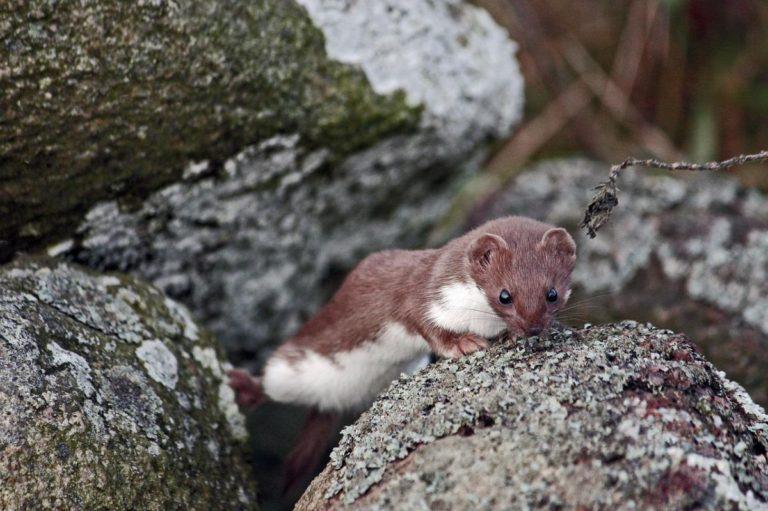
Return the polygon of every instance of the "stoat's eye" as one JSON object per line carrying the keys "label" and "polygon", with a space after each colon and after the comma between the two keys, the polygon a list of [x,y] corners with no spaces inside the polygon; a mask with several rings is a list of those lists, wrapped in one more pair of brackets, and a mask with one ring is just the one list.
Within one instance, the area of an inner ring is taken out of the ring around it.
{"label": "stoat's eye", "polygon": [[508,290],[504,289],[500,293],[499,297],[499,301],[501,304],[508,305],[512,303],[512,296]]}
{"label": "stoat's eye", "polygon": [[549,302],[553,302],[557,301],[558,297],[558,294],[555,288],[551,288],[547,291],[546,296],[546,300]]}

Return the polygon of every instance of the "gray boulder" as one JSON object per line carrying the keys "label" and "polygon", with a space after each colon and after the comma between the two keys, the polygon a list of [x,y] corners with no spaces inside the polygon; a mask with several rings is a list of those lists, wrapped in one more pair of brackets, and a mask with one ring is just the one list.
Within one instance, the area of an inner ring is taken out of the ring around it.
{"label": "gray boulder", "polygon": [[523,214],[567,227],[576,238],[579,252],[574,278],[578,288],[572,300],[576,307],[564,315],[576,323],[587,321],[598,323],[625,318],[646,321],[690,335],[710,360],[747,388],[757,402],[768,406],[768,256],[768,199],[760,192],[740,187],[735,180],[703,173],[674,175],[643,169],[628,169],[621,174],[619,203],[610,221],[594,239],[588,239],[577,226],[597,184],[605,179],[610,165],[582,160],[559,160],[541,163],[520,174],[509,186],[477,206],[471,216],[470,226],[503,214]]}
{"label": "gray boulder", "polygon": [[151,287],[121,275],[97,275],[68,264],[42,259],[23,259],[0,270],[0,510],[63,509],[82,510],[255,509],[254,481],[242,455],[244,421],[222,376],[225,367],[214,339],[195,325],[187,310]]}
{"label": "gray boulder", "polygon": [[298,504],[298,510],[333,509],[698,509],[768,510],[768,416],[743,390],[705,360],[686,337],[633,322],[554,333],[549,339],[534,338],[501,344],[459,360],[444,360],[393,384],[354,425],[347,428],[326,469],[315,479]]}
{"label": "gray boulder", "polygon": [[515,45],[485,11],[465,1],[391,0],[352,3],[329,0],[186,1],[123,2],[109,0],[72,3],[12,2],[0,10],[0,36],[7,59],[0,59],[0,107],[11,130],[0,137],[0,261],[21,249],[42,248],[96,268],[132,272],[181,301],[232,350],[256,351],[294,331],[309,312],[317,308],[353,263],[378,248],[415,245],[443,212],[453,188],[476,167],[487,141],[506,135],[522,113],[522,80],[514,57]]}

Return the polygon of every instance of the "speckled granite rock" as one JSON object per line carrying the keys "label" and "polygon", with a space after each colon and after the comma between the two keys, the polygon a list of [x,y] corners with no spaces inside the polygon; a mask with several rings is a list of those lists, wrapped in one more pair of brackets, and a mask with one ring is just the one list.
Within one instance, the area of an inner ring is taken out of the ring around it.
{"label": "speckled granite rock", "polygon": [[680,179],[646,170],[629,169],[622,174],[620,203],[610,221],[592,241],[576,227],[593,192],[592,188],[607,176],[608,165],[582,160],[558,160],[539,164],[524,172],[506,189],[478,206],[472,216],[471,225],[502,214],[523,214],[568,227],[577,240],[580,252],[574,278],[578,288],[573,301],[591,297],[569,313],[582,321],[604,322],[627,318],[645,321],[686,333],[701,347],[705,355],[730,376],[744,385],[756,401],[768,406],[768,221],[768,198],[756,191],[742,188],[733,180],[718,176],[682,174]]}
{"label": "speckled granite rock", "polygon": [[166,298],[154,288],[123,276],[91,274],[73,265],[41,259],[24,259],[0,270],[0,510],[63,509],[80,510],[255,509],[254,481],[241,455],[244,423],[228,386],[222,380],[224,367],[214,340],[194,325],[186,309]]}
{"label": "speckled granite rock", "polygon": [[768,509],[768,416],[743,390],[705,360],[686,337],[632,322],[554,333],[548,341],[535,338],[498,346],[457,361],[444,360],[410,377],[402,376],[356,423],[346,429],[329,465],[313,482],[298,504],[298,510],[337,509],[561,509]]}
{"label": "speckled granite rock", "polygon": [[99,269],[127,271],[141,276],[184,304],[232,350],[244,349],[247,357],[289,334],[323,301],[349,267],[366,254],[383,247],[416,245],[447,206],[446,198],[477,164],[487,141],[506,135],[522,114],[522,79],[514,55],[516,46],[484,10],[462,0],[386,0],[371,2],[328,0],[181,1],[125,2],[87,0],[80,3],[12,2],[0,10],[0,36],[9,52],[9,65],[0,62],[0,107],[11,130],[0,138],[0,260],[21,248],[41,248]]}

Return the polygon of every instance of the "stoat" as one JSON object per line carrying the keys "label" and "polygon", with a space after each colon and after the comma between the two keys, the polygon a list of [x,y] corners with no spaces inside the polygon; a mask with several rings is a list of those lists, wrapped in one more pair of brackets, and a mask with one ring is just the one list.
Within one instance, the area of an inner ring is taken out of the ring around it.
{"label": "stoat", "polygon": [[441,357],[455,358],[486,348],[489,340],[506,331],[515,336],[533,336],[543,332],[570,295],[571,274],[575,263],[576,244],[564,229],[522,217],[505,217],[488,222],[436,249],[424,250],[387,250],[367,256],[347,277],[332,299],[322,308],[292,337],[286,340],[267,361],[261,376],[253,376],[242,370],[230,371],[230,385],[235,389],[240,405],[255,406],[267,400],[306,406],[313,408],[299,444],[292,454],[288,467],[289,477],[298,473],[322,455],[325,447],[317,437],[327,434],[336,413],[363,409],[402,372],[414,369],[425,363],[430,351]]}

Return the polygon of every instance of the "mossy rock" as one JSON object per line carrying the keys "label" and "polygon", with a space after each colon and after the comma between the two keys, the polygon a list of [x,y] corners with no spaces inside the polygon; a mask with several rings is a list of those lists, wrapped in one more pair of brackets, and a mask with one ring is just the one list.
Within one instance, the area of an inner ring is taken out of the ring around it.
{"label": "mossy rock", "polygon": [[298,504],[297,510],[336,509],[709,509],[768,510],[768,416],[744,391],[704,359],[685,336],[628,321],[623,323],[553,333],[549,338],[506,342],[459,360],[444,360],[394,383],[355,424],[347,428],[327,467],[313,482]]}
{"label": "mossy rock", "polygon": [[233,400],[233,394],[222,378],[225,367],[213,337],[196,327],[186,310],[151,287],[121,275],[98,275],[62,262],[25,258],[0,270],[0,509],[153,510],[178,509],[256,509],[254,481],[243,458],[244,421]]}
{"label": "mossy rock", "polygon": [[100,200],[117,197],[138,197],[179,179],[187,163],[202,160],[221,162],[249,145],[281,133],[299,133],[308,147],[326,147],[340,156],[370,144],[384,136],[415,130],[420,109],[407,105],[403,93],[376,95],[361,71],[326,58],[323,36],[300,6],[289,0],[197,0],[137,2],[90,0],[79,2],[33,1],[6,1],[0,9],[0,92],[4,128],[0,135],[0,229],[0,260],[21,248],[31,247],[72,230],[87,208]]}

